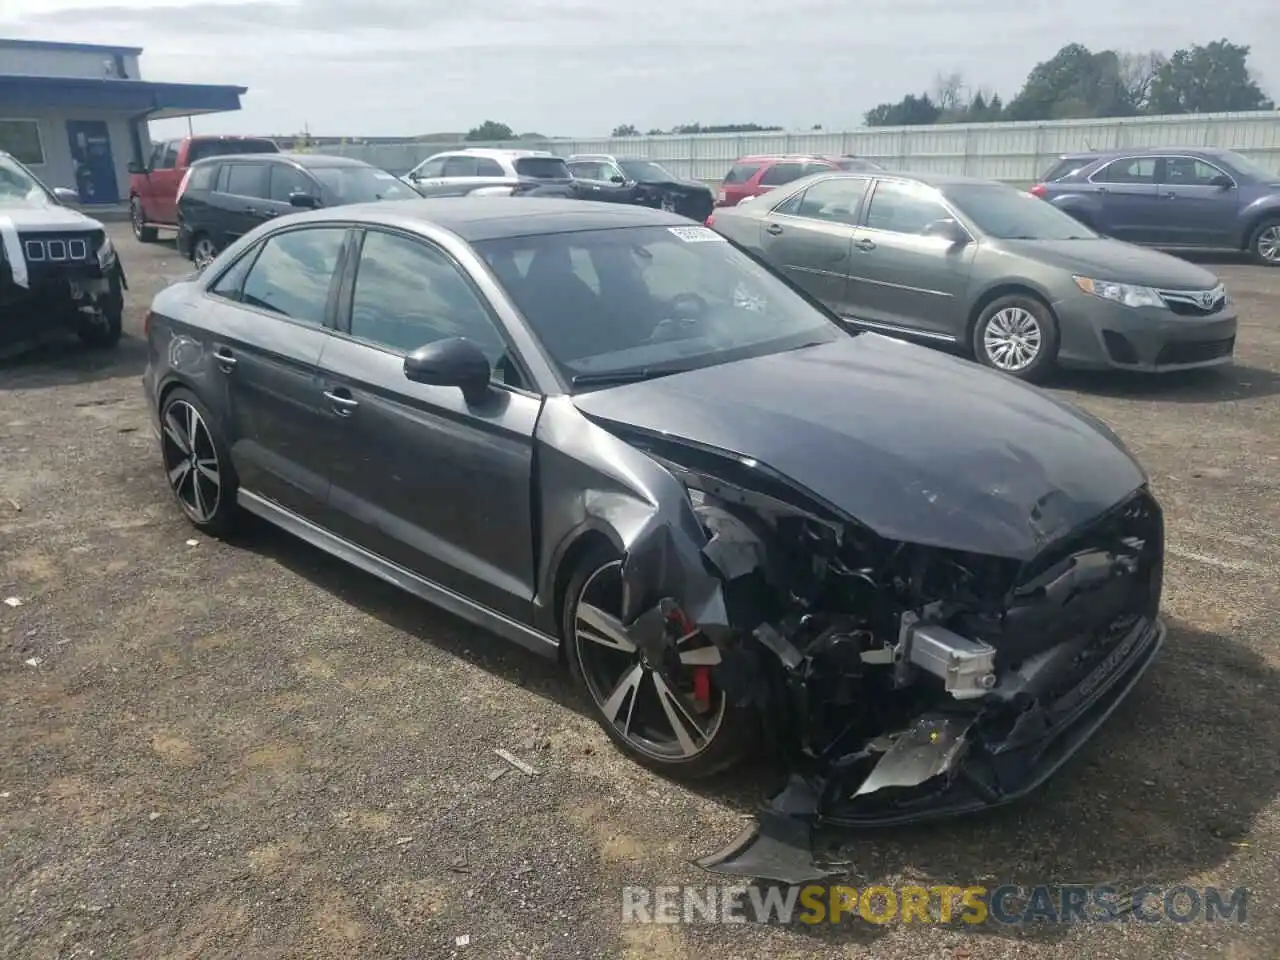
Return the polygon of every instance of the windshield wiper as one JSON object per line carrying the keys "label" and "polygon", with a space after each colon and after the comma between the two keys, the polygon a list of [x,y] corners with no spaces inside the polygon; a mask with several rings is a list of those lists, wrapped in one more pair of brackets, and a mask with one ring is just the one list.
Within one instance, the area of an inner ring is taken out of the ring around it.
{"label": "windshield wiper", "polygon": [[570,383],[574,386],[598,386],[617,385],[638,382],[663,376],[684,372],[684,369],[663,369],[641,368],[629,370],[607,371],[578,374],[571,377]]}

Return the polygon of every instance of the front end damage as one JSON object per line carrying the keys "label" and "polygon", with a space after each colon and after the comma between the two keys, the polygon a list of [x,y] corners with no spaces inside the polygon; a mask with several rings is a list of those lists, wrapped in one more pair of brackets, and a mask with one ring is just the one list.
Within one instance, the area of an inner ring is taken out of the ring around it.
{"label": "front end damage", "polygon": [[655,526],[633,542],[624,559],[624,622],[643,626],[656,644],[665,629],[670,644],[697,628],[719,649],[711,679],[736,705],[753,707],[789,769],[789,783],[764,808],[757,823],[721,851],[697,862],[714,872],[792,884],[836,873],[815,855],[815,839],[823,832],[892,825],[978,811],[1018,799],[1038,787],[1079,748],[1118,705],[1157,654],[1165,634],[1158,619],[1163,567],[1163,517],[1157,501],[1143,486],[1100,517],[1045,544],[1032,561],[1016,560],[889,541],[763,468],[664,441],[630,438],[685,485],[704,536],[699,546],[684,532]]}

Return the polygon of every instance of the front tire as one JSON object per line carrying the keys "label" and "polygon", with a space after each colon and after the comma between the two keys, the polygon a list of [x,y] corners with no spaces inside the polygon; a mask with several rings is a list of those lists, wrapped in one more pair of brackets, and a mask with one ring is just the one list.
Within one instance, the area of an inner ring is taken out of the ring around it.
{"label": "front tire", "polygon": [[214,240],[207,233],[199,233],[192,238],[191,257],[193,263],[198,270],[202,271],[208,267],[220,252]]}
{"label": "front tire", "polygon": [[1025,294],[1014,294],[996,299],[984,309],[975,325],[972,346],[978,361],[991,368],[1029,382],[1040,382],[1055,367],[1059,341],[1057,322],[1049,308],[1040,300]]}
{"label": "front tire", "polygon": [[[571,673],[591,703],[595,717],[613,742],[627,755],[644,766],[674,778],[692,780],[708,777],[735,765],[744,754],[754,723],[752,713],[731,703],[723,691],[715,689],[711,669],[719,660],[719,650],[698,634],[674,646],[662,670],[644,655],[616,616],[621,608],[621,561],[612,550],[602,545],[587,554],[567,587],[562,614],[562,634]],[[706,670],[710,694],[704,702],[697,699],[694,672]]]}
{"label": "front tire", "polygon": [[1250,236],[1249,247],[1249,252],[1254,262],[1264,266],[1280,267],[1280,218],[1268,218],[1258,224]]}
{"label": "front tire", "polygon": [[133,233],[136,239],[140,242],[148,243],[155,242],[158,236],[157,228],[147,226],[145,214],[140,198],[135,196],[130,199],[130,216]]}
{"label": "front tire", "polygon": [[208,410],[192,392],[179,387],[166,396],[160,413],[162,461],[170,487],[185,515],[193,526],[213,536],[223,536],[230,532],[239,515],[236,494],[238,483],[227,448]]}
{"label": "front tire", "polygon": [[118,345],[122,335],[123,305],[113,304],[102,310],[97,319],[83,322],[78,331],[82,343],[93,349],[110,349]]}

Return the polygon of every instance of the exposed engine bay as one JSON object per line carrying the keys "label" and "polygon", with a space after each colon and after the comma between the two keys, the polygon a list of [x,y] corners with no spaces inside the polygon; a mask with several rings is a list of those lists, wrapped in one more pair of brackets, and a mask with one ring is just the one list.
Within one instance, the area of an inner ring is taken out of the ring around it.
{"label": "exposed engine bay", "polygon": [[[789,783],[762,811],[759,822],[723,850],[697,862],[715,872],[797,884],[833,873],[814,854],[815,831],[889,825],[980,810],[1024,796],[1048,778],[1096,729],[1146,669],[1164,640],[1157,616],[1162,586],[1163,520],[1159,505],[1144,486],[1095,521],[1054,539],[1031,562],[889,541],[777,477],[776,488],[763,491],[759,473],[750,491],[726,478],[716,461],[654,442],[647,450],[685,485],[706,538],[701,557],[719,588],[723,605],[635,589],[632,608],[654,602],[671,624],[670,643],[695,624],[720,651],[711,679],[736,705],[750,707],[762,720],[762,731],[789,765]],[[644,581],[638,570],[665,568],[661,546],[636,544],[630,562],[636,584]]]}

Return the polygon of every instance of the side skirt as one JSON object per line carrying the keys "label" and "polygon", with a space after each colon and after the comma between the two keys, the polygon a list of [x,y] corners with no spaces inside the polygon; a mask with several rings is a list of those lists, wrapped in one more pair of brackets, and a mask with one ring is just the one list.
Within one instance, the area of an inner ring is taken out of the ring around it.
{"label": "side skirt", "polygon": [[273,502],[244,489],[238,491],[237,502],[245,509],[339,559],[478,626],[489,630],[538,654],[552,658],[556,657],[560,643],[557,639],[490,609],[337,536]]}

